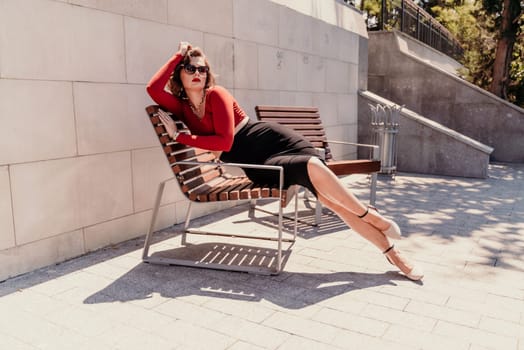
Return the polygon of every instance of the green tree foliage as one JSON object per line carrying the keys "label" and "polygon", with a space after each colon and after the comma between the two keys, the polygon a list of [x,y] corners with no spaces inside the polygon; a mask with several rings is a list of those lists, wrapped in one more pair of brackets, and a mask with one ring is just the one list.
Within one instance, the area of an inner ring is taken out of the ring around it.
{"label": "green tree foliage", "polygon": [[365,14],[367,28],[370,30],[378,30],[378,22],[380,17],[381,9],[381,0],[361,0],[360,5],[360,10],[364,12]]}
{"label": "green tree foliage", "polygon": [[464,54],[461,62],[466,68],[460,72],[465,79],[480,87],[487,89],[491,81],[491,70],[494,60],[494,51],[496,47],[496,41],[494,35],[495,24],[492,18],[488,16],[479,4],[470,2],[459,6],[451,7],[434,6],[430,9],[436,19],[446,27],[457,39],[461,44],[464,50]]}
{"label": "green tree foliage", "polygon": [[[460,74],[468,81],[486,90],[491,91],[517,105],[524,107],[524,0],[415,0],[422,8],[446,27],[460,43],[464,50],[464,55],[460,60],[464,67]],[[368,29],[373,30],[378,29],[378,21],[381,17],[381,6],[382,0],[360,0],[360,9],[366,13]],[[398,19],[391,11],[395,6],[399,7],[400,0],[387,0],[386,4],[388,12],[388,17],[383,29],[389,30],[396,27],[395,23]],[[511,17],[510,22],[515,25],[509,27],[510,31],[501,32],[504,15]],[[511,11],[504,12],[504,4],[511,4]],[[501,39],[510,37],[506,45],[501,45]],[[496,91],[493,86],[498,84],[499,89],[502,83],[502,89]],[[499,50],[499,58],[497,62],[497,50]],[[498,79],[498,83],[494,84],[494,79]],[[506,63],[508,68],[502,69]],[[499,68],[494,74],[494,68]],[[507,58],[504,62],[501,58]]]}
{"label": "green tree foliage", "polygon": [[[507,0],[506,2],[517,2],[518,6],[512,5],[512,21],[516,22],[516,26],[511,29],[511,33],[505,33],[501,31],[503,18],[504,0],[465,1],[462,5],[450,0],[442,1],[438,0],[429,10],[435,17],[439,21],[453,33],[462,45],[464,49],[464,56],[462,62],[465,68],[461,73],[465,79],[480,87],[493,92],[503,98],[524,108],[524,69],[523,56],[524,42],[523,37],[524,33],[522,13],[514,9],[522,11],[523,5],[522,0]],[[506,53],[499,51],[500,59],[496,62],[497,50],[501,50],[501,39],[508,35],[514,38],[514,42],[509,41],[509,45],[505,45]],[[503,87],[498,90],[494,88],[494,71],[495,77]],[[507,69],[500,69],[505,63],[500,58],[507,57]]]}

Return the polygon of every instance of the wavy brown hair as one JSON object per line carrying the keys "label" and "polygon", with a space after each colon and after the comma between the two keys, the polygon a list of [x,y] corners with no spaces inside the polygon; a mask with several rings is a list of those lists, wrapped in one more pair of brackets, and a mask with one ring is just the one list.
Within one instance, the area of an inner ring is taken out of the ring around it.
{"label": "wavy brown hair", "polygon": [[206,80],[204,90],[215,85],[215,76],[213,73],[208,61],[203,52],[199,47],[188,49],[180,64],[176,66],[170,78],[169,87],[173,95],[182,99],[188,99],[182,83],[180,76],[181,71],[186,64],[190,64],[190,59],[193,57],[203,57],[205,64],[209,69],[206,76]]}

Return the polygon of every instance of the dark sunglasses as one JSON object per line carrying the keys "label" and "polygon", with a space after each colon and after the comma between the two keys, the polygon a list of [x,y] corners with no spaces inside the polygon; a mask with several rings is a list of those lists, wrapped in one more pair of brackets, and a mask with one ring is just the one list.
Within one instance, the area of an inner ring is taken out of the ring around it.
{"label": "dark sunglasses", "polygon": [[183,66],[183,68],[187,74],[195,74],[196,70],[197,72],[197,69],[200,74],[204,74],[208,73],[209,69],[209,67],[207,66],[196,66],[189,64],[187,64]]}

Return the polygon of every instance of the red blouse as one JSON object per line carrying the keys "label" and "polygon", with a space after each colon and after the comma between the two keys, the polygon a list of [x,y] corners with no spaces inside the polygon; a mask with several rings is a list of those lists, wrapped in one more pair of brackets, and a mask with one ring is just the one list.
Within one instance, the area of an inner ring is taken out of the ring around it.
{"label": "red blouse", "polygon": [[192,135],[180,134],[177,138],[177,142],[191,146],[213,151],[229,151],[233,143],[235,126],[247,116],[230,93],[224,88],[220,86],[216,86],[210,87],[207,91],[204,116],[201,120],[193,112],[190,107],[188,102],[181,99],[164,90],[174,69],[182,61],[182,56],[177,53],[153,76],[147,86],[147,92],[155,102],[172,113],[187,125]]}

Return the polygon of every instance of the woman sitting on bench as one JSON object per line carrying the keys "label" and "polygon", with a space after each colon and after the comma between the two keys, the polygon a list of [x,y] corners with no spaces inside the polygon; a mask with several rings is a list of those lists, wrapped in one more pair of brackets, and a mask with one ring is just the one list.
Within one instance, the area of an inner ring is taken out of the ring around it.
{"label": "woman sitting on bench", "polygon": [[[284,172],[284,187],[296,184],[306,187],[316,196],[321,203],[333,211],[354,230],[381,250],[389,262],[395,265],[411,280],[421,280],[424,274],[402,256],[389,240],[401,238],[400,229],[396,223],[381,216],[375,208],[365,206],[349,191],[322,161],[313,145],[292,130],[277,123],[253,122],[245,113],[226,89],[215,84],[215,79],[207,59],[200,48],[193,48],[188,42],[180,42],[178,51],[152,78],[147,87],[147,91],[154,101],[185,123],[192,134],[179,133],[173,121],[166,113],[160,112],[159,116],[170,137],[180,143],[216,152],[218,159],[227,162],[283,166]],[[244,169],[246,174],[256,184],[276,184],[280,181],[276,172],[248,169]],[[167,85],[171,93],[165,91]]]}

